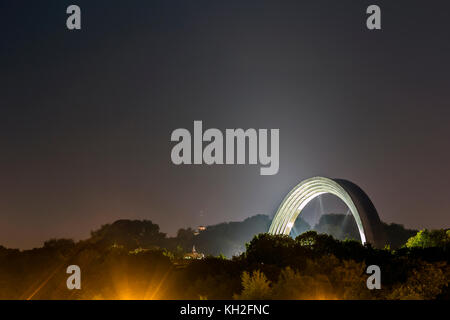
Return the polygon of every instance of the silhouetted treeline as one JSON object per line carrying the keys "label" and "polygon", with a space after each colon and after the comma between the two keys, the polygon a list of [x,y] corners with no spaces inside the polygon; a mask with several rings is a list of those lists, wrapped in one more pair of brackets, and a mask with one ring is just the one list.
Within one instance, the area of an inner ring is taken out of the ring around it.
{"label": "silhouetted treeline", "polygon": [[[406,246],[398,250],[376,249],[353,240],[338,241],[328,234],[318,234],[314,231],[308,231],[294,238],[282,235],[259,234],[248,243],[245,252],[231,259],[211,257],[201,260],[188,260],[177,258],[175,254],[165,249],[134,248],[130,250],[122,245],[101,240],[75,242],[64,239],[47,241],[42,248],[23,251],[0,248],[0,299],[227,299],[445,299],[449,299],[450,230],[428,231],[424,230],[409,239]],[[382,290],[367,290],[365,269],[372,264],[378,265],[382,273]],[[68,290],[66,286],[66,267],[73,264],[78,265],[82,273],[82,290]],[[152,225],[147,230],[157,239],[161,239],[159,232]],[[141,233],[142,239],[146,239],[145,232]]]}
{"label": "silhouetted treeline", "polygon": [[[42,247],[29,250],[8,249],[0,245],[0,299],[196,299],[200,298],[217,299],[259,299],[328,298],[351,299],[415,299],[448,298],[449,260],[450,231],[444,230],[416,232],[395,224],[383,224],[390,245],[381,251],[351,239],[360,239],[354,218],[348,215],[330,214],[322,216],[318,223],[311,228],[302,218],[297,219],[292,231],[302,233],[295,238],[287,236],[273,236],[263,233],[268,230],[271,220],[268,216],[262,215],[253,216],[241,222],[224,223],[208,227],[199,233],[192,228],[180,229],[175,237],[169,237],[160,231],[159,226],[149,221],[119,220],[93,231],[88,239],[76,242],[70,239],[49,239]],[[383,271],[383,285],[385,290],[368,293],[365,287],[365,267],[372,264],[379,265]],[[68,290],[66,284],[66,267],[73,264],[80,266],[82,273],[82,290]],[[183,260],[185,253],[191,251],[193,245],[209,257],[202,260]],[[316,293],[309,292],[306,287],[315,287]],[[342,290],[338,288],[344,283],[349,285]],[[329,233],[321,234],[308,229]],[[346,274],[349,278],[344,277],[339,272]],[[435,289],[425,283],[432,283]],[[234,256],[231,260],[224,258]]]}
{"label": "silhouetted treeline", "polygon": [[[167,237],[165,233],[160,232],[159,226],[149,221],[143,221],[119,220],[111,224],[105,225],[91,233],[91,237],[88,241],[102,245],[110,245],[115,244],[130,249],[139,247],[152,249],[159,248],[166,248],[177,256],[181,256],[185,253],[191,251],[194,244],[198,251],[215,256],[222,254],[228,257],[240,254],[245,251],[245,244],[251,240],[256,234],[267,232],[271,223],[271,218],[266,215],[256,215],[239,222],[229,222],[206,227],[205,231],[200,231],[197,235],[197,230],[190,228],[180,229],[175,237]],[[320,219],[318,223],[312,227],[300,217],[296,221],[292,229],[292,235],[294,236],[313,229],[319,233],[327,233],[339,240],[351,239],[360,240],[359,232],[355,221],[352,215],[336,214],[324,214]],[[409,230],[400,225],[383,223],[384,228],[390,247],[395,249],[405,244],[410,237],[416,234],[417,230]]]}
{"label": "silhouetted treeline", "polygon": [[[209,226],[203,231],[198,232],[193,228],[180,229],[175,237],[168,237],[165,233],[161,232],[159,226],[148,220],[118,220],[111,224],[107,224],[91,232],[91,237],[83,241],[102,247],[108,247],[112,245],[121,246],[129,250],[140,248],[152,249],[165,248],[180,258],[185,253],[191,251],[193,246],[207,255],[217,256],[222,254],[228,257],[240,254],[245,251],[245,244],[251,240],[257,234],[267,232],[271,223],[271,218],[266,215],[256,215],[239,222],[230,222]],[[337,214],[324,214],[316,225],[311,226],[299,216],[292,229],[291,236],[296,236],[310,230],[314,230],[320,233],[327,233],[339,240],[351,239],[360,240],[359,232],[354,219],[351,215]],[[383,223],[389,246],[394,249],[403,246],[409,238],[416,234],[417,230],[406,229],[401,225]],[[51,239],[43,244],[46,249],[54,246],[63,247],[72,247],[75,241],[66,239]]]}

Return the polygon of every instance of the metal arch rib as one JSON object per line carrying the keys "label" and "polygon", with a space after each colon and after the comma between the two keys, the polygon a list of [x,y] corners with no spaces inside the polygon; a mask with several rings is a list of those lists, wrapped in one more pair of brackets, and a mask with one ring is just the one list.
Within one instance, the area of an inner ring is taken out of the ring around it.
{"label": "metal arch rib", "polygon": [[384,235],[382,231],[380,220],[374,206],[366,194],[356,185],[346,180],[338,179],[332,179],[324,177],[313,177],[303,181],[296,186],[288,193],[279,207],[269,229],[269,233],[274,234],[289,234],[294,223],[304,207],[313,199],[322,194],[329,193],[334,195],[341,199],[349,208],[357,224],[361,239],[363,243],[369,242],[377,247],[384,246]]}

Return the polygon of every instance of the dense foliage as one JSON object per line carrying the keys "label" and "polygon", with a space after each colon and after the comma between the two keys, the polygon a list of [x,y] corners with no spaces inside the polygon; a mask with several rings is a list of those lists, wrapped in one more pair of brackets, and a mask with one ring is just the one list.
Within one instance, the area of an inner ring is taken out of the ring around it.
{"label": "dense foliage", "polygon": [[[449,299],[450,259],[450,234],[448,230],[421,231],[404,242],[402,247],[394,250],[388,247],[380,250],[353,240],[338,240],[330,235],[307,231],[294,238],[287,236],[277,236],[261,233],[248,240],[243,253],[228,259],[224,256],[212,256],[199,260],[187,260],[182,257],[199,238],[189,229],[181,229],[176,237],[170,238],[160,232],[158,226],[149,221],[133,221],[121,220],[93,232],[89,239],[77,242],[67,239],[52,239],[45,242],[43,247],[24,251],[0,247],[0,299],[233,299]],[[66,286],[67,276],[66,267],[73,264],[80,266],[82,273],[82,290],[68,290]],[[381,268],[382,290],[368,290],[366,268],[374,264]],[[219,225],[215,228],[207,228],[203,237],[210,239],[216,230],[218,239],[210,243],[210,247],[228,237],[224,232],[228,225]],[[243,232],[234,224],[235,229],[232,238]],[[265,221],[262,216],[257,216],[260,222]]]}

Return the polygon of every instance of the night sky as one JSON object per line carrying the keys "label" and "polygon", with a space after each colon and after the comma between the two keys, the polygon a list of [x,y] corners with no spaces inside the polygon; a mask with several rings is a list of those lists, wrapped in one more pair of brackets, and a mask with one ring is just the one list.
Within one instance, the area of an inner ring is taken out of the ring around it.
{"label": "night sky", "polygon": [[[162,230],[174,235],[178,228],[238,220],[260,213],[272,215],[288,191],[301,180],[318,175],[351,180],[363,188],[373,201],[382,220],[416,228],[441,228],[450,226],[450,5],[448,1],[321,1],[173,0],[143,1],[30,1],[0,0],[0,244],[9,247],[32,248],[53,237],[87,238],[90,231],[118,219],[147,219],[159,224]],[[193,129],[193,120],[202,120],[204,128],[280,128],[280,169],[276,176],[260,176],[259,165],[211,166],[174,166],[170,158],[172,131],[177,128]],[[366,7],[377,3],[382,9],[382,31],[369,31],[366,27]],[[66,9],[69,4],[78,4],[82,11],[82,31],[66,30]]]}

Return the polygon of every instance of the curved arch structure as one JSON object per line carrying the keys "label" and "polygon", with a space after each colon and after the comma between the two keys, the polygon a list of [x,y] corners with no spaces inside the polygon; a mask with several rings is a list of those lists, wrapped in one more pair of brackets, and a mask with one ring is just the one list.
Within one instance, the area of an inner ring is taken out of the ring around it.
{"label": "curved arch structure", "polygon": [[327,193],[335,195],[343,201],[349,208],[355,220],[358,227],[362,243],[369,243],[376,247],[383,247],[385,243],[385,238],[380,219],[376,210],[373,204],[369,198],[361,188],[349,181],[341,179],[333,179],[322,177],[314,177],[303,181],[291,190],[280,205],[269,229],[269,233],[274,234],[289,234],[294,223],[304,207],[313,199],[319,195]]}

